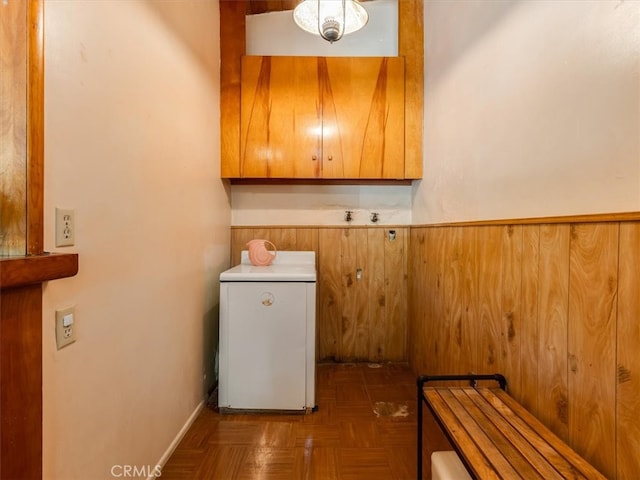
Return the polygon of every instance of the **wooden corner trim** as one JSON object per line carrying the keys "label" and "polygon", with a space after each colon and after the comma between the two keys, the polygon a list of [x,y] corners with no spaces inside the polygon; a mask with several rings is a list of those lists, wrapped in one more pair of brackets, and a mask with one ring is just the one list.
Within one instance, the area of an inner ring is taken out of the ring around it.
{"label": "wooden corner trim", "polygon": [[77,274],[79,265],[78,254],[64,254],[47,253],[40,255],[17,257],[6,257],[0,258],[0,289],[16,288],[62,278],[70,277]]}
{"label": "wooden corner trim", "polygon": [[43,253],[44,247],[44,199],[44,62],[44,0],[30,0],[28,7],[28,40],[27,75],[28,79],[27,92],[27,209],[26,255],[39,255]]}
{"label": "wooden corner trim", "polygon": [[430,227],[489,226],[516,225],[550,224],[587,223],[620,222],[640,221],[640,212],[621,212],[617,213],[608,213],[542,217],[521,218],[471,221],[448,222],[429,224],[411,225],[412,228]]}

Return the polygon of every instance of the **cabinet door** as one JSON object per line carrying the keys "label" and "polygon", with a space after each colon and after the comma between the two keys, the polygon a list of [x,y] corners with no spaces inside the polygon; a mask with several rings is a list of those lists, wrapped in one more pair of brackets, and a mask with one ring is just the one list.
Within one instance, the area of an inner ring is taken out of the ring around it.
{"label": "cabinet door", "polygon": [[390,179],[404,179],[404,59],[400,57],[328,57],[319,59],[322,83],[323,118],[322,127],[322,178]]}
{"label": "cabinet door", "polygon": [[315,178],[321,176],[320,153],[321,114],[318,70],[318,63],[316,57],[257,57],[246,56],[242,58],[240,175],[245,178]]}
{"label": "cabinet door", "polygon": [[318,178],[341,179],[400,179],[404,177],[404,59],[399,57],[255,57],[245,56],[242,61],[241,136],[240,175],[246,178]]}

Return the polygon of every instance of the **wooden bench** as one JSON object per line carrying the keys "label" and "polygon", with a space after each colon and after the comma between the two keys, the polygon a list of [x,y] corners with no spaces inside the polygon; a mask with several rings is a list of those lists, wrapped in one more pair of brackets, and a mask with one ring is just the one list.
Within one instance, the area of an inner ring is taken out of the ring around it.
{"label": "wooden bench", "polygon": [[[602,479],[606,478],[506,393],[506,380],[501,374],[489,375],[456,375],[418,376],[418,478],[422,479],[422,439],[423,403],[428,407],[452,444],[469,473],[477,479]],[[424,386],[430,381],[462,381],[470,381],[470,386]],[[492,380],[498,383],[500,388],[479,387],[477,381]]]}

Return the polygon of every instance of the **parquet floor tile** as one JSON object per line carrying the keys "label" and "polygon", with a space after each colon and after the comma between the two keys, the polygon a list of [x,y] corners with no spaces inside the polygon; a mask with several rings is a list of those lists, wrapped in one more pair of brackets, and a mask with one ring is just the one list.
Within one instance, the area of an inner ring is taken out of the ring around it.
{"label": "parquet floor tile", "polygon": [[[416,396],[415,377],[406,364],[364,364],[322,364],[317,366],[316,401],[318,405],[317,411],[309,415],[237,414],[222,415],[209,408],[204,408],[162,470],[161,480],[387,480],[413,480],[416,476]],[[449,448],[447,442],[434,421],[427,418],[425,425],[425,478],[429,478],[429,450]]]}
{"label": "parquet floor tile", "polygon": [[339,476],[340,480],[364,480],[377,479],[384,480],[393,479],[388,456],[388,451],[383,448],[341,448],[339,452]]}

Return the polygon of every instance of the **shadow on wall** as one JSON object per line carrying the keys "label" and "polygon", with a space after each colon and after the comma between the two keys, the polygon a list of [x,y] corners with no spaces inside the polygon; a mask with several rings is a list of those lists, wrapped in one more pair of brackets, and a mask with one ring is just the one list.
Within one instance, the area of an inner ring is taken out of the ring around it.
{"label": "shadow on wall", "polygon": [[[218,65],[219,32],[218,23],[212,25],[211,18],[219,18],[219,11],[218,2],[211,1],[207,2],[188,0],[180,1],[161,1],[145,2],[145,6],[159,17],[170,31],[172,31],[182,44],[186,46],[207,71],[218,76],[219,64]],[[211,9],[210,15],[204,15],[202,11],[204,7]]]}
{"label": "shadow on wall", "polygon": [[[452,65],[456,64],[469,48],[478,42],[480,38],[495,27],[509,12],[520,4],[522,0],[507,1],[503,0],[460,0],[453,2],[449,0],[433,0],[425,2],[424,6],[425,24],[432,26],[425,29],[425,64],[430,77],[430,82],[434,83],[449,70]],[[448,31],[451,35],[442,35]],[[455,28],[450,24],[455,21]]]}
{"label": "shadow on wall", "polygon": [[219,305],[217,304],[207,311],[203,317],[203,370],[204,374],[203,387],[205,398],[208,398],[213,391],[217,387],[218,381],[218,363],[219,341]]}

